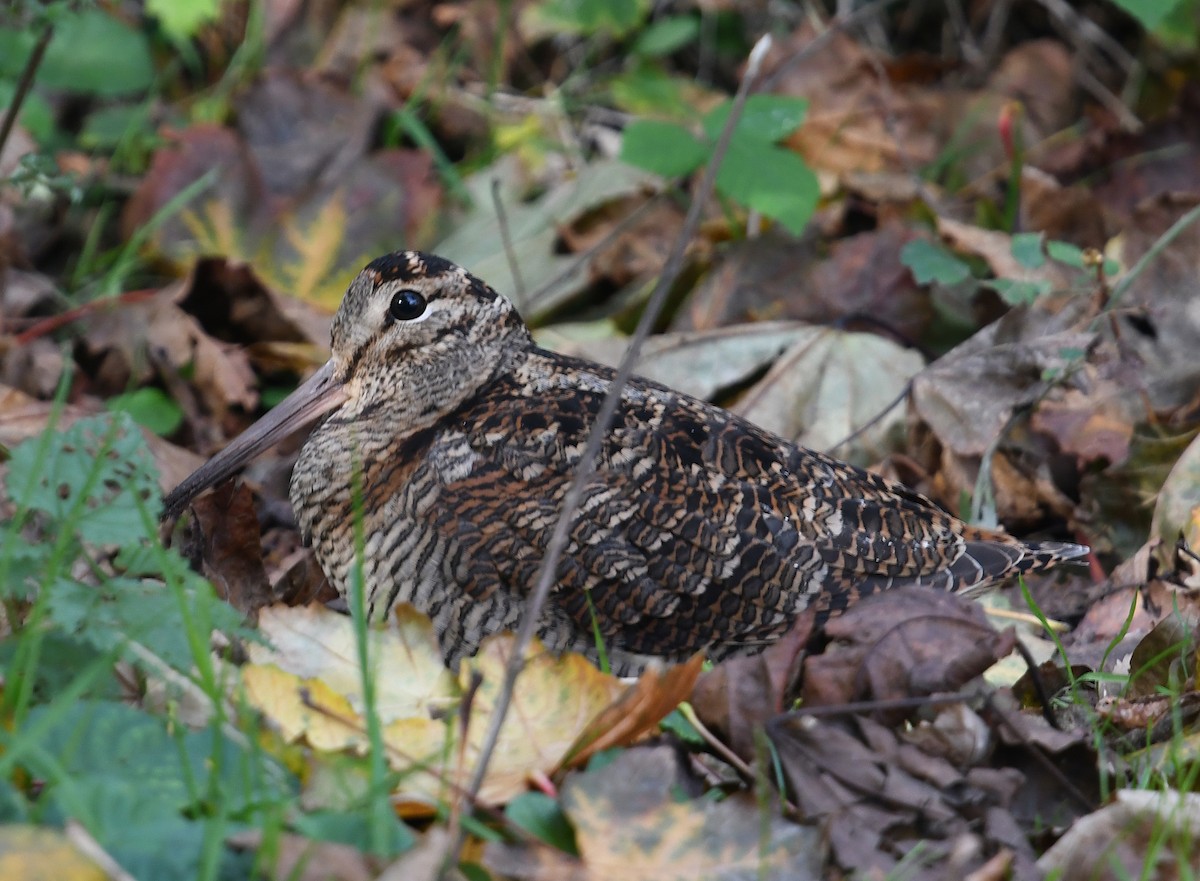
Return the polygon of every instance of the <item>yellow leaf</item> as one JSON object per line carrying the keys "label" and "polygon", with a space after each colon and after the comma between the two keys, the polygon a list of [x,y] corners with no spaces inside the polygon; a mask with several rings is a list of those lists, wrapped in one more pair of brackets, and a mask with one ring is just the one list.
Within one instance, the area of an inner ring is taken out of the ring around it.
{"label": "yellow leaf", "polygon": [[0,825],[0,878],[28,881],[105,881],[109,877],[97,864],[80,852],[64,833],[58,830],[24,825]]}

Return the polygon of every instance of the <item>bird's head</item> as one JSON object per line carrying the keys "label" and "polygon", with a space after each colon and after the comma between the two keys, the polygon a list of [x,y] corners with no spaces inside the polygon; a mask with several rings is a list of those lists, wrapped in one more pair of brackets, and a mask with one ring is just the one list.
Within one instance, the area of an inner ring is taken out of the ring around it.
{"label": "bird's head", "polygon": [[530,346],[529,332],[509,301],[462,268],[442,258],[414,251],[401,251],[374,260],[351,283],[332,323],[330,360],[306,382],[173,490],[164,501],[164,518],[177,516],[195,496],[225,479],[257,455],[294,432],[333,413],[344,419],[367,418],[383,411],[403,421],[427,420],[460,402],[494,375],[507,357]]}

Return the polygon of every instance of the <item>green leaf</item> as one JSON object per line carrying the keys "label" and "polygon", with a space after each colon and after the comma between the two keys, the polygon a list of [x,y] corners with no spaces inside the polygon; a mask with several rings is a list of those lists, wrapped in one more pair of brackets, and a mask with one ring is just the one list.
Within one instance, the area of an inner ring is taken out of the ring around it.
{"label": "green leaf", "polygon": [[584,35],[605,34],[618,37],[630,31],[644,19],[649,7],[648,0],[547,0],[536,10],[546,22],[557,25],[567,32]]}
{"label": "green leaf", "polygon": [[1152,31],[1160,25],[1175,9],[1183,4],[1184,0],[1110,0],[1116,5],[1138,21],[1147,31]]}
{"label": "green leaf", "polygon": [[[772,144],[788,136],[801,125],[808,109],[808,101],[804,99],[772,95],[752,95],[747,99],[735,130],[735,138],[740,141],[746,140]],[[724,126],[732,107],[732,100],[723,103],[706,114],[702,122],[705,133],[715,142]]]}
{"label": "green leaf", "polygon": [[520,795],[510,801],[505,810],[506,817],[512,822],[541,841],[564,852],[577,856],[579,852],[576,843],[574,831],[557,801],[542,792],[528,792]]}
{"label": "green leaf", "polygon": [[632,48],[633,53],[645,57],[657,57],[667,55],[691,43],[698,37],[700,25],[696,17],[683,15],[665,18],[646,27],[638,37]]}
{"label": "green leaf", "polygon": [[705,163],[710,149],[700,142],[681,126],[670,123],[647,120],[639,120],[630,124],[624,131],[620,157],[625,162],[669,178],[679,177],[690,173]]}
{"label": "green leaf", "polygon": [[85,8],[76,14],[63,16],[58,24],[38,72],[37,81],[41,86],[101,97],[111,97],[144,92],[153,84],[155,74],[148,42],[145,35],[95,8]]}
{"label": "green leaf", "polygon": [[1043,244],[1044,236],[1040,233],[1021,233],[1013,236],[1011,242],[1011,254],[1021,265],[1029,269],[1037,269],[1043,266],[1045,262],[1045,254],[1043,250]]}
{"label": "green leaf", "polygon": [[107,406],[110,411],[127,413],[138,424],[162,436],[173,434],[179,427],[183,420],[182,408],[173,399],[160,389],[149,387],[145,387],[108,399]]}
{"label": "green leaf", "polygon": [[138,131],[151,132],[149,109],[145,103],[135,105],[121,105],[100,107],[87,116],[79,136],[80,145],[86,149],[97,150],[112,150],[132,132]]}
{"label": "green leaf", "polygon": [[918,284],[925,285],[935,282],[944,285],[954,285],[966,280],[971,276],[970,266],[939,244],[923,239],[917,239],[905,245],[901,252],[901,262],[909,268]]}
{"label": "green leaf", "polygon": [[295,783],[261,752],[243,750],[215,730],[169,732],[166,721],[116,702],[82,700],[65,707],[35,707],[22,728],[40,731],[36,749],[30,750],[24,764],[47,785],[40,798],[47,810],[78,819],[124,868],[143,878],[199,877],[206,831],[202,818],[210,807],[197,800],[219,798],[227,817],[251,820],[260,806],[290,795]]}
{"label": "green leaf", "polygon": [[608,84],[609,93],[615,106],[630,113],[661,117],[673,117],[682,120],[689,118],[694,112],[687,98],[688,90],[692,85],[692,80],[667,73],[656,65],[643,61],[613,77]]}
{"label": "green leaf", "polygon": [[1067,242],[1056,240],[1052,240],[1047,243],[1046,250],[1051,259],[1079,269],[1086,269],[1083,250],[1076,246]]}
{"label": "green leaf", "polygon": [[779,222],[795,235],[800,235],[816,208],[819,198],[819,185],[814,173],[796,153],[767,144],[750,141],[734,140],[718,171],[716,184],[718,191]]}
{"label": "green leaf", "polygon": [[[18,120],[37,144],[44,145],[54,137],[56,128],[54,112],[48,103],[35,92],[28,92],[19,112]],[[6,108],[10,106],[15,93],[15,82],[0,81],[0,107]],[[0,58],[5,54],[4,46],[0,45]],[[3,44],[4,33],[0,31],[0,44]],[[0,67],[4,63],[0,61]]]}
{"label": "green leaf", "polygon": [[55,522],[74,529],[81,540],[95,544],[123,544],[144,534],[143,510],[153,519],[162,505],[156,469],[141,433],[126,414],[79,419],[65,431],[30,439],[14,448],[6,480],[9,496],[20,505],[47,513]]}
{"label": "green leaf", "polygon": [[1047,280],[1019,280],[1003,278],[997,278],[984,281],[984,285],[996,291],[1005,302],[1013,306],[1033,303],[1040,296],[1050,291],[1053,285]]}
{"label": "green leaf", "polygon": [[220,0],[145,0],[145,11],[155,17],[168,35],[175,40],[181,42],[191,38],[205,23],[215,20],[219,11]]}
{"label": "green leaf", "polygon": [[[292,825],[297,833],[314,840],[327,841],[349,845],[361,851],[369,851],[375,844],[371,837],[368,821],[362,813],[340,811],[318,811],[297,814]],[[389,852],[381,856],[394,857],[411,848],[416,840],[408,827],[392,813],[390,824]]]}

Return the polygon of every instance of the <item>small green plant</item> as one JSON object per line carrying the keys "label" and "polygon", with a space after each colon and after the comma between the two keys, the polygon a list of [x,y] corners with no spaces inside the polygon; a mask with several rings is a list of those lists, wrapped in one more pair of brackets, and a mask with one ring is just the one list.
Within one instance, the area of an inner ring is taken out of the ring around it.
{"label": "small green plant", "polygon": [[[780,96],[760,95],[748,99],[716,178],[717,193],[777,221],[796,235],[801,233],[816,208],[820,192],[815,175],[799,155],[778,144],[800,126],[807,110],[807,101]],[[732,101],[725,101],[704,116],[697,132],[681,124],[641,119],[626,127],[621,152],[621,160],[671,179],[691,174],[707,163],[732,106]]]}
{"label": "small green plant", "polygon": [[[1022,279],[977,275],[974,266],[939,243],[917,238],[901,250],[901,262],[909,268],[918,284],[926,285],[935,283],[949,287],[966,285],[968,295],[981,287],[993,289],[1008,305],[1029,304],[1051,290],[1051,283],[1044,278]],[[1062,241],[1047,241],[1043,233],[1020,233],[1011,237],[1011,256],[1023,267],[1033,272],[1045,266],[1049,259],[1077,270],[1081,280],[1093,273],[1081,248]],[[1102,267],[1105,275],[1112,276],[1119,270],[1112,260],[1105,260]]]}

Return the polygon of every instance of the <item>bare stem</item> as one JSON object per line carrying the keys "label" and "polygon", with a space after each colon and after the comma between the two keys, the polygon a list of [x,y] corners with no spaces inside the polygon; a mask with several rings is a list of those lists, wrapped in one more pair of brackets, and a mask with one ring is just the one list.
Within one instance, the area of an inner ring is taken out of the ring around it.
{"label": "bare stem", "polygon": [[[754,46],[729,115],[705,170],[682,228],[631,340],[630,345],[609,388],[590,433],[541,563],[534,590],[526,606],[497,700],[468,790],[473,801],[480,791],[504,721],[511,703],[516,680],[522,668],[525,654],[538,626],[541,610],[555,581],[558,564],[566,548],[576,512],[583,498],[584,489],[595,470],[595,464],[610,421],[620,401],[622,390],[630,378],[641,348],[656,322],[674,282],[682,268],[687,247],[699,226],[703,210],[714,190],[717,172],[730,144],[733,132],[771,43],[770,36],[763,36]],[[442,869],[442,877],[458,859],[464,839],[461,829]]]}
{"label": "bare stem", "polygon": [[47,24],[25,65],[12,100],[0,125],[0,155],[3,155],[4,148],[10,135],[21,107],[30,90],[46,50],[53,36],[54,30],[53,25]]}

